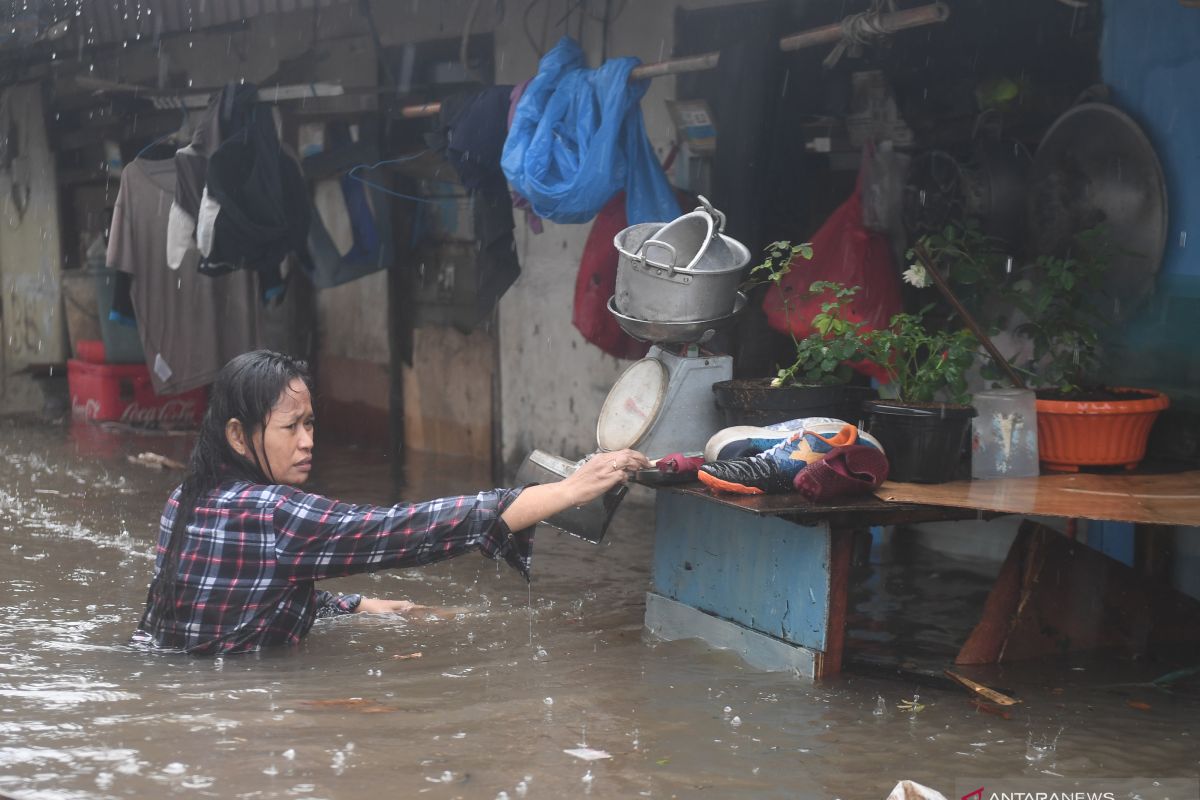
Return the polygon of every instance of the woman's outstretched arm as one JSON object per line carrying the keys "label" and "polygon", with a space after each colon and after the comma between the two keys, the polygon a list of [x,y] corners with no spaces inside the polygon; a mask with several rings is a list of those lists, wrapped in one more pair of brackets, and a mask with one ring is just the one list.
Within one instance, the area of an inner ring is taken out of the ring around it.
{"label": "woman's outstretched arm", "polygon": [[558,482],[528,487],[502,512],[501,517],[512,531],[524,529],[569,508],[585,504],[626,480],[632,472],[650,467],[650,463],[642,454],[632,450],[622,450],[598,455],[588,460],[569,476]]}

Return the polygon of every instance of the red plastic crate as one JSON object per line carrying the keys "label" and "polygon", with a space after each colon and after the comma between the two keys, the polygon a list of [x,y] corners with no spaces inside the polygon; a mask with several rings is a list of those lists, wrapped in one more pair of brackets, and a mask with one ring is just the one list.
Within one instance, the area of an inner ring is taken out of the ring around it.
{"label": "red plastic crate", "polygon": [[114,421],[143,426],[196,426],[202,418],[207,404],[207,386],[176,395],[159,395],[155,393],[147,367],[143,364],[100,364],[68,359],[68,384],[74,417],[95,421]]}

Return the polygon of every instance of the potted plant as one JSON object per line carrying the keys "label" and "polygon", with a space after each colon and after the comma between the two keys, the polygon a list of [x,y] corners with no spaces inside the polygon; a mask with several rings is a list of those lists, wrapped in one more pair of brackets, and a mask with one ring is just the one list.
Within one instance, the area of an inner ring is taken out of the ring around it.
{"label": "potted plant", "polygon": [[940,483],[956,478],[976,410],[970,405],[967,375],[977,355],[978,341],[969,330],[948,328],[932,324],[930,317],[931,305],[916,314],[904,313],[893,316],[890,327],[872,332],[869,340],[873,360],[884,366],[890,379],[885,389],[891,399],[869,400],[864,405],[867,416],[865,429],[879,439],[888,457],[890,479],[903,482]]}
{"label": "potted plant", "polygon": [[[803,337],[790,333],[792,347],[791,362],[777,366],[777,373],[769,379],[721,381],[713,386],[717,404],[722,410],[727,425],[763,425],[804,417],[829,417],[855,422],[861,418],[862,402],[878,395],[869,385],[853,383],[857,374],[852,365],[872,358],[873,352],[865,338],[864,323],[853,318],[852,301],[860,289],[829,281],[815,281],[809,286],[807,299],[820,298],[820,310],[810,319],[811,333]],[[778,283],[789,273],[797,259],[810,260],[813,254],[811,244],[781,241],[768,244],[766,260],[751,270],[747,287]],[[789,319],[793,311],[784,292],[782,304]]]}
{"label": "potted plant", "polygon": [[1105,386],[1095,379],[1100,373],[1102,332],[1112,323],[1100,306],[1106,300],[1102,287],[1115,247],[1103,225],[1078,232],[1068,252],[1041,255],[1018,261],[1004,255],[998,241],[982,236],[974,225],[950,228],[921,242],[958,290],[966,288],[967,302],[975,295],[974,309],[993,331],[1011,330],[1025,347],[1009,360],[1036,393],[1039,458],[1047,469],[1076,472],[1081,466],[1136,466],[1144,456],[1150,429],[1159,413],[1169,405],[1168,397],[1155,390]]}

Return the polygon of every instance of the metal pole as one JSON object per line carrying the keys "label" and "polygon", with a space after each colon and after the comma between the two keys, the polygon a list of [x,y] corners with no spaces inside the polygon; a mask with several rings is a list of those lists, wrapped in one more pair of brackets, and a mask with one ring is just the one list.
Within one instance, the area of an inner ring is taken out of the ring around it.
{"label": "metal pole", "polygon": [[[880,15],[878,19],[880,27],[889,33],[910,28],[943,22],[949,17],[949,7],[940,1],[932,4]],[[780,49],[786,51],[793,51],[824,44],[836,43],[843,35],[842,23],[835,23],[784,37],[780,41]]]}
{"label": "metal pole", "polygon": [[[642,65],[630,72],[630,80],[639,80],[674,74],[708,70],[717,67],[720,57],[719,51]],[[878,19],[880,27],[889,33],[945,21],[949,16],[949,8],[942,1],[927,5],[880,15]],[[789,52],[838,41],[844,33],[840,22],[783,37],[779,43],[781,50]],[[440,101],[403,107],[400,113],[403,118],[416,118],[436,116],[441,110]]]}

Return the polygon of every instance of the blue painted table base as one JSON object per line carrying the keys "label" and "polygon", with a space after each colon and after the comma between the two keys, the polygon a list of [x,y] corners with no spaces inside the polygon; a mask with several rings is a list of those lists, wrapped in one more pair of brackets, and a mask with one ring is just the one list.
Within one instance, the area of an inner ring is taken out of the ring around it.
{"label": "blue painted table base", "polygon": [[823,522],[803,525],[722,505],[691,495],[659,491],[656,500],[656,532],[651,594],[647,598],[646,627],[655,635],[667,639],[698,637],[716,647],[733,649],[754,666],[765,669],[787,669],[814,679],[833,675],[840,671],[852,531]]}

